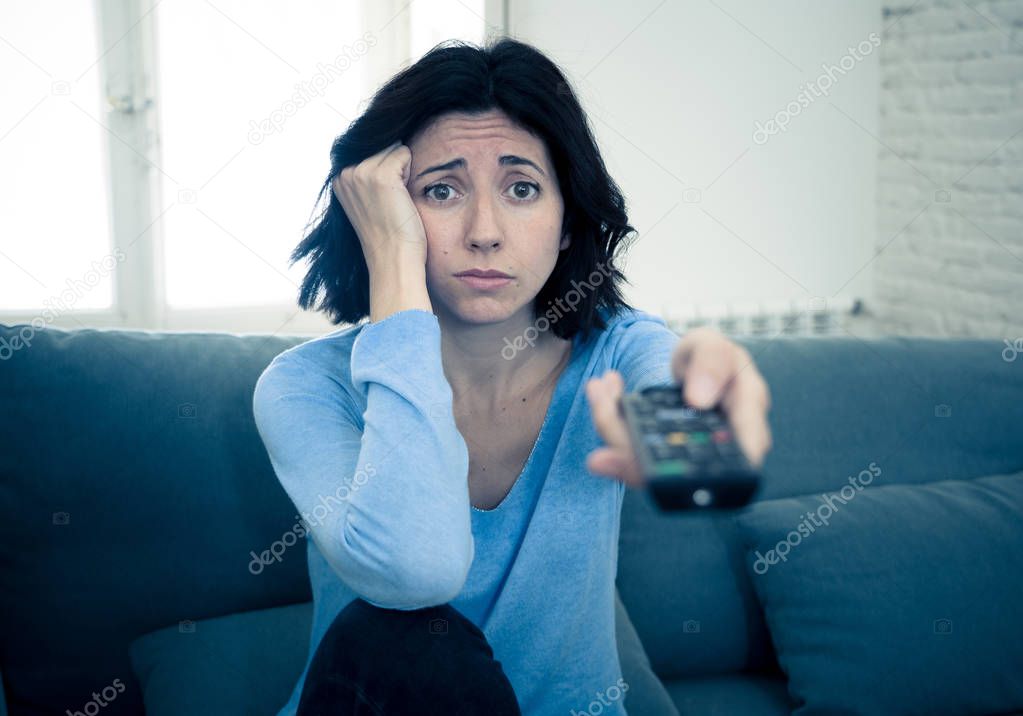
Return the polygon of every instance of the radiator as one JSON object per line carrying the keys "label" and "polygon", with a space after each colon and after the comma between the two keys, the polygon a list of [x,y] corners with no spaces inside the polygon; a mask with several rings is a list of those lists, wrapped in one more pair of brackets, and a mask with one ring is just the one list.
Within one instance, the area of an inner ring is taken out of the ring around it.
{"label": "radiator", "polygon": [[751,305],[703,305],[697,304],[675,307],[664,307],[661,314],[668,326],[681,335],[694,327],[709,326],[726,335],[733,336],[831,335],[841,333],[849,317],[860,314],[864,308],[860,299],[830,299],[816,298],[803,302],[788,301],[764,302]]}

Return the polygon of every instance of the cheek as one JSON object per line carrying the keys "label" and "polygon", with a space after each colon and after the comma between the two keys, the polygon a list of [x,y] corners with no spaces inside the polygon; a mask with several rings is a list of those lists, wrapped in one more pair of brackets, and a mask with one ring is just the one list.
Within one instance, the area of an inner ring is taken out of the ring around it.
{"label": "cheek", "polygon": [[420,214],[426,236],[428,250],[428,254],[432,255],[434,253],[442,254],[449,249],[448,238],[451,233],[451,229],[447,222],[437,220],[436,217],[424,216]]}
{"label": "cheek", "polygon": [[561,246],[562,238],[560,230],[561,228],[560,223],[547,224],[544,236],[546,237],[545,245],[551,255],[556,258],[561,251]]}
{"label": "cheek", "polygon": [[430,211],[419,211],[420,216],[429,245],[449,245],[458,237],[461,230],[461,226],[458,220],[452,216]]}
{"label": "cheek", "polygon": [[423,221],[427,239],[427,248],[426,267],[429,275],[437,276],[444,275],[449,271],[452,261],[457,256],[458,228],[451,226],[452,222],[428,218]]}

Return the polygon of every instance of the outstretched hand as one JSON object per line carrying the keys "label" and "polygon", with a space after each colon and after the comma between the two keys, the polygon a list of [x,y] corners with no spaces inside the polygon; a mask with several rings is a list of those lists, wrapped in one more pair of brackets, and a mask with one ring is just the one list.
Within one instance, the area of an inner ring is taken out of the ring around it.
{"label": "outstretched hand", "polygon": [[[773,443],[767,418],[770,407],[770,391],[747,350],[712,328],[700,327],[688,331],[680,340],[671,357],[671,372],[675,381],[684,385],[683,401],[701,410],[720,406],[728,421],[737,442],[754,468],[760,468]],[[632,487],[643,487],[645,482],[632,446],[625,420],[618,411],[618,401],[624,391],[624,379],[617,370],[609,370],[600,377],[588,380],[585,388],[596,430],[606,444],[587,455],[586,467],[592,473],[617,479]]]}

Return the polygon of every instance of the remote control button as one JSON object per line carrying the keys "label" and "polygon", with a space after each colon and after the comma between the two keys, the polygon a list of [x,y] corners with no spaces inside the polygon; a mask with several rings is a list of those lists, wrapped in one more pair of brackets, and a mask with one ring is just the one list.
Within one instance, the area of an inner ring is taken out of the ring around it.
{"label": "remote control button", "polygon": [[705,445],[696,445],[690,444],[687,448],[687,452],[690,460],[694,462],[704,463],[709,461],[714,457],[714,453],[713,449]]}
{"label": "remote control button", "polygon": [[692,499],[695,505],[702,507],[709,505],[713,500],[713,496],[711,492],[703,487],[694,491],[692,495]]}
{"label": "remote control button", "polygon": [[687,463],[680,460],[666,460],[657,464],[654,470],[654,474],[659,476],[668,475],[684,475],[687,471]]}
{"label": "remote control button", "polygon": [[677,456],[675,450],[676,449],[661,445],[655,445],[650,447],[656,460],[662,460],[669,459]]}
{"label": "remote control button", "polygon": [[714,425],[716,427],[723,425],[723,418],[721,413],[717,409],[708,411],[704,414],[704,418],[708,424]]}
{"label": "remote control button", "polygon": [[666,444],[674,446],[686,444],[688,437],[687,433],[680,431],[676,431],[667,434],[663,437]]}
{"label": "remote control button", "polygon": [[716,430],[713,435],[713,439],[715,443],[723,443],[727,442],[731,440],[731,436],[728,430],[720,429],[722,430]]}
{"label": "remote control button", "polygon": [[670,404],[671,396],[667,391],[661,390],[657,390],[650,394],[649,398],[652,402],[663,405],[667,405]]}
{"label": "remote control button", "polygon": [[731,456],[739,453],[739,448],[734,440],[730,440],[717,444],[718,452],[726,456]]}

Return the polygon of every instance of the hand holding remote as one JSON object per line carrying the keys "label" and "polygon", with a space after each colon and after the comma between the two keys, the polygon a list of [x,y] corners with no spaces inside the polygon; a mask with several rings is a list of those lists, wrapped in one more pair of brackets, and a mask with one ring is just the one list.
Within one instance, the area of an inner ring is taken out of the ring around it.
{"label": "hand holding remote", "polygon": [[640,471],[654,499],[663,510],[681,510],[701,508],[736,508],[747,504],[759,487],[760,477],[738,447],[721,411],[717,409],[702,410],[685,404],[682,399],[682,387],[677,385],[651,387],[621,396],[619,407],[629,429],[630,440],[637,454]]}
{"label": "hand holding remote", "polygon": [[[720,409],[718,414],[726,425],[740,452],[754,470],[759,469],[772,442],[766,416],[770,406],[770,397],[766,383],[746,350],[714,329],[698,328],[687,332],[680,340],[671,356],[671,373],[678,384],[675,388],[684,404],[705,411],[715,407]],[[606,445],[591,452],[586,461],[587,468],[596,475],[618,479],[633,487],[647,487],[649,482],[635,450],[628,425],[619,407],[624,391],[624,378],[615,370],[609,370],[603,376],[587,381],[586,390],[596,429]],[[711,385],[700,385],[708,380]]]}

